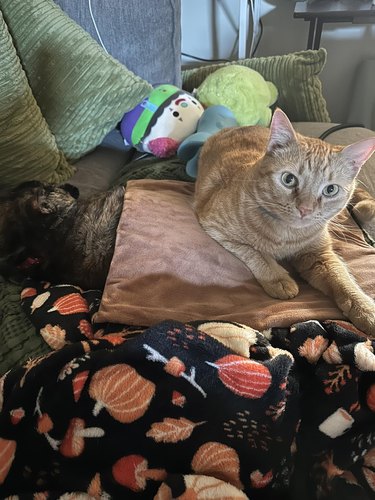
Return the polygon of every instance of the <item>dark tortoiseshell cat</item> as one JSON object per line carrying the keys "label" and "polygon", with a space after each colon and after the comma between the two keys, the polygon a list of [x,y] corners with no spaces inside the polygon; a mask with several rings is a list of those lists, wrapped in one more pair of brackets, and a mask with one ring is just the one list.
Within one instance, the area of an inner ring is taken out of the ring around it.
{"label": "dark tortoiseshell cat", "polygon": [[85,289],[97,288],[103,289],[115,246],[116,231],[122,209],[124,196],[124,187],[118,187],[110,191],[97,194],[87,199],[81,199],[77,188],[68,184],[57,186],[36,181],[24,183],[0,197],[0,274],[11,275],[31,258],[39,260],[39,264],[31,270],[36,277],[58,283],[69,283],[78,285]]}

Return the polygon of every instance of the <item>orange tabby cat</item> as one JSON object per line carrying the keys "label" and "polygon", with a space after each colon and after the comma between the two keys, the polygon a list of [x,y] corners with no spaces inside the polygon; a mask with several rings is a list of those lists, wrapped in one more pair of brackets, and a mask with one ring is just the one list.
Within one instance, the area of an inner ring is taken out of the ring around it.
{"label": "orange tabby cat", "polygon": [[340,309],[356,326],[370,335],[375,336],[375,302],[363,292],[350,275],[344,262],[334,253],[327,225],[329,221],[347,205],[355,187],[355,179],[361,167],[375,150],[375,137],[361,141],[346,147],[333,146],[320,140],[303,136],[295,132],[287,116],[278,108],[274,113],[270,129],[255,126],[224,129],[207,140],[200,153],[195,196],[195,209],[200,223],[207,233],[246,264],[262,287],[270,296],[280,299],[291,299],[299,293],[298,285],[279,262],[284,259],[290,261],[300,274],[313,286],[333,298]]}

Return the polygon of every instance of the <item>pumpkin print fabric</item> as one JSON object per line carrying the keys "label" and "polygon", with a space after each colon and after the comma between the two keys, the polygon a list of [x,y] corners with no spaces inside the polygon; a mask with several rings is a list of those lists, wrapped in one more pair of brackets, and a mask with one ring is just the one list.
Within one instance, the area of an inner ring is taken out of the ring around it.
{"label": "pumpkin print fabric", "polygon": [[0,497],[37,498],[170,499],[174,498],[259,499],[370,499],[375,497],[375,344],[348,323],[311,321],[262,333],[235,323],[213,322],[182,324],[169,320],[150,328],[130,328],[125,325],[92,325],[91,317],[100,300],[100,292],[84,292],[68,285],[58,286],[29,282],[22,293],[23,307],[51,350],[49,354],[29,361],[22,367],[15,368],[0,378]]}

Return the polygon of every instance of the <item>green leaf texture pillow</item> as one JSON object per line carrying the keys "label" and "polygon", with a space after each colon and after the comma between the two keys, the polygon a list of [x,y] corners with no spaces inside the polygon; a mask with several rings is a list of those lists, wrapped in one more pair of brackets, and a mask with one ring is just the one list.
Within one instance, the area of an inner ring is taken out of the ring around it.
{"label": "green leaf texture pillow", "polygon": [[51,130],[55,136],[58,147],[70,159],[77,159],[96,147],[104,137],[121,119],[124,113],[136,106],[151,90],[150,85],[106,53],[81,27],[72,20],[51,0],[0,0],[0,10],[2,11],[34,95]]}
{"label": "green leaf texture pillow", "polygon": [[36,179],[58,183],[70,177],[74,169],[65,160],[63,153],[59,151],[54,137],[50,131],[34,98],[6,25],[0,11],[0,187],[10,187],[24,180]]}
{"label": "green leaf texture pillow", "polygon": [[274,83],[278,90],[279,96],[276,104],[285,112],[292,121],[306,121],[331,122],[322,90],[322,85],[319,76],[326,62],[327,54],[325,49],[309,50],[289,54],[239,60],[229,63],[203,66],[192,69],[183,70],[183,88],[190,92],[199,86],[208,75],[226,64],[239,64],[258,71],[265,79]]}

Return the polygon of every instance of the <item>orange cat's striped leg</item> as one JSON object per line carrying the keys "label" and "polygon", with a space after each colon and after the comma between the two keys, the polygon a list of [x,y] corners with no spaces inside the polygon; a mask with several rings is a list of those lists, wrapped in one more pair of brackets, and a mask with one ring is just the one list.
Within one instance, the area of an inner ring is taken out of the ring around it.
{"label": "orange cat's striped leg", "polygon": [[375,337],[375,303],[373,299],[364,293],[349,272],[344,262],[330,249],[323,248],[312,252],[304,253],[293,259],[293,264],[302,276],[313,286],[332,298],[348,319],[358,328],[369,335]]}
{"label": "orange cat's striped leg", "polygon": [[219,240],[216,235],[215,239],[223,246],[243,262],[250,270],[258,282],[269,296],[279,299],[290,299],[295,297],[300,292],[297,284],[290,276],[287,270],[280,265],[276,261],[272,256],[263,254],[247,244],[224,240]]}

